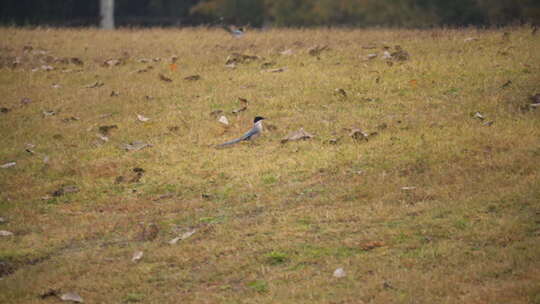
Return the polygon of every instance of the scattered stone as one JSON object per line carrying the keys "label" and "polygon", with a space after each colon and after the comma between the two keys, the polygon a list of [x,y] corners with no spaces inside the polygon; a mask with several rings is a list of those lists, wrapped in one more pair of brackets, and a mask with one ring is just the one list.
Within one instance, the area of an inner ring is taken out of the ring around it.
{"label": "scattered stone", "polygon": [[223,115],[217,120],[221,123],[225,125],[229,125],[229,123],[228,119],[224,116]]}
{"label": "scattered stone", "polygon": [[14,234],[12,232],[3,230],[0,230],[0,237],[4,237],[13,236]]}
{"label": "scattered stone", "polygon": [[12,167],[16,165],[16,162],[9,162],[7,163],[6,163],[2,165],[0,165],[0,168],[4,169]]}
{"label": "scattered stone", "polygon": [[143,255],[144,255],[143,251],[136,251],[133,255],[132,259],[130,260],[133,262],[137,262],[142,259]]}
{"label": "scattered stone", "polygon": [[337,278],[342,278],[346,276],[346,273],[343,268],[338,268],[333,272],[333,276]]}
{"label": "scattered stone", "polygon": [[67,292],[69,293],[62,294],[60,297],[61,300],[64,301],[79,303],[84,303],[84,301],[81,296],[74,292]]}

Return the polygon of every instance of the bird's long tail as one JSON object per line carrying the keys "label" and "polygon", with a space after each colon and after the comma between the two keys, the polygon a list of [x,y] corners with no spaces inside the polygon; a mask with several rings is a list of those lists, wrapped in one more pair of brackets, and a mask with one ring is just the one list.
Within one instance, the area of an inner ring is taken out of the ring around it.
{"label": "bird's long tail", "polygon": [[222,144],[217,145],[216,148],[221,148],[235,144],[243,140],[243,138],[238,138],[224,143]]}

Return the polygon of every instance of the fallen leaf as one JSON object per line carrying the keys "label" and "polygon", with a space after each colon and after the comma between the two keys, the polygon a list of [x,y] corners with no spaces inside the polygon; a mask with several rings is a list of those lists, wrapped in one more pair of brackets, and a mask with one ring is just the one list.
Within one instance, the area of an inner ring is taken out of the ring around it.
{"label": "fallen leaf", "polygon": [[58,294],[60,291],[56,289],[50,289],[44,292],[39,295],[40,298],[43,299],[53,296],[58,296]]}
{"label": "fallen leaf", "polygon": [[143,251],[136,251],[133,255],[132,260],[131,258],[132,262],[137,262],[142,259],[143,255]]}
{"label": "fallen leaf", "polygon": [[368,60],[372,60],[376,58],[378,55],[379,54],[374,53],[370,53],[372,54],[369,54],[366,56]]}
{"label": "fallen leaf", "polygon": [[216,118],[218,118],[218,115],[219,117],[221,113],[222,115],[223,111],[221,110],[215,110],[211,112],[210,111],[210,116],[212,116]]}
{"label": "fallen leaf", "polygon": [[80,66],[83,66],[84,64],[84,62],[80,59],[76,57],[72,57],[71,59],[70,57],[70,62],[73,64]]}
{"label": "fallen leaf", "polygon": [[178,241],[187,239],[188,238],[192,236],[196,231],[194,228],[193,230],[186,232],[179,236],[175,238],[170,241],[169,240],[169,244],[173,245],[177,243]]}
{"label": "fallen leaf", "polygon": [[237,114],[246,110],[247,110],[247,107],[245,106],[243,107],[242,107],[238,109],[236,109],[232,111],[233,114]]}
{"label": "fallen leaf", "polygon": [[41,69],[45,71],[50,71],[54,70],[54,67],[49,65],[43,65],[42,64]]}
{"label": "fallen leaf", "polygon": [[347,98],[347,94],[345,90],[341,88],[337,88],[336,90],[335,88],[335,93],[340,96],[345,98],[346,96]]}
{"label": "fallen leaf", "polygon": [[486,118],[479,112],[475,112],[473,115],[473,117],[480,120],[484,120]]}
{"label": "fallen leaf", "polygon": [[80,190],[77,186],[73,185],[66,185],[68,186],[63,186],[60,188],[52,192],[52,196],[54,197],[58,197],[68,193],[76,193],[80,191]]}
{"label": "fallen leaf", "polygon": [[44,116],[53,116],[57,114],[55,111],[51,110],[46,110],[42,112]]}
{"label": "fallen leaf", "polygon": [[229,125],[229,121],[228,120],[225,116],[222,116],[217,120],[221,123],[225,125]]}
{"label": "fallen leaf", "polygon": [[316,45],[308,49],[308,54],[312,56],[317,56],[321,54],[322,52],[323,51],[328,49],[328,45],[322,45],[324,46]]}
{"label": "fallen leaf", "polygon": [[537,94],[530,96],[529,99],[530,100],[532,104],[540,104],[540,93],[537,93]]}
{"label": "fallen leaf", "polygon": [[282,55],[286,56],[291,55],[293,54],[293,50],[291,49],[287,49],[279,53]]}
{"label": "fallen leaf", "polygon": [[81,296],[74,292],[69,292],[61,295],[60,298],[63,301],[69,301],[77,303],[82,303],[84,302]]}
{"label": "fallen leaf", "polygon": [[252,61],[261,59],[259,56],[249,55],[237,53],[233,53],[227,57],[226,60],[225,65],[228,66],[234,64],[234,65],[242,63],[247,63]]}
{"label": "fallen leaf", "polygon": [[367,251],[384,246],[384,242],[378,241],[369,241],[360,245],[360,248],[365,251]]}
{"label": "fallen leaf", "polygon": [[14,234],[12,232],[3,230],[0,230],[0,236],[3,237],[13,236]]}
{"label": "fallen leaf", "polygon": [[103,125],[98,128],[99,132],[104,135],[109,135],[109,132],[114,129],[118,129],[118,126],[116,125]]}
{"label": "fallen leaf", "polygon": [[281,143],[285,143],[289,141],[293,141],[304,140],[312,139],[314,136],[311,134],[303,130],[305,129],[301,128],[299,130],[291,133],[287,136],[281,140]]}
{"label": "fallen leaf", "polygon": [[153,223],[151,223],[147,226],[146,226],[142,223],[141,222],[142,229],[144,230],[142,230],[140,239],[144,241],[150,241],[154,240],[157,236],[159,232],[159,229],[157,225]]}
{"label": "fallen leaf", "polygon": [[150,120],[150,118],[144,116],[139,114],[137,114],[137,116],[138,120],[142,122],[146,122]]}
{"label": "fallen leaf", "polygon": [[122,62],[120,59],[107,59],[109,60],[105,60],[102,64],[102,66],[107,67],[117,66],[123,63]]}
{"label": "fallen leaf", "polygon": [[414,186],[404,186],[406,187],[402,187],[401,190],[407,191],[414,190],[417,188]]}
{"label": "fallen leaf", "polygon": [[32,101],[30,98],[24,97],[23,97],[20,102],[23,105],[27,105],[33,102]]}
{"label": "fallen leaf", "polygon": [[0,168],[8,168],[12,167],[16,165],[16,162],[9,162],[7,163],[6,163],[2,165],[0,165]]}
{"label": "fallen leaf", "polygon": [[174,72],[177,70],[177,65],[176,63],[172,63],[171,65],[170,63],[170,67],[169,65],[171,71]]}
{"label": "fallen leaf", "polygon": [[346,273],[343,268],[338,268],[333,272],[333,276],[337,278],[342,278],[346,276]]}
{"label": "fallen leaf", "polygon": [[353,138],[355,140],[363,140],[368,141],[369,134],[368,134],[357,128],[353,128],[349,134],[349,136]]}
{"label": "fallen leaf", "polygon": [[183,79],[185,80],[192,81],[196,81],[201,79],[201,76],[199,75],[190,75],[192,76],[188,76]]}
{"label": "fallen leaf", "polygon": [[284,67],[280,67],[282,68],[278,68],[266,70],[267,72],[272,73],[278,73],[283,72],[288,68]]}
{"label": "fallen leaf", "polygon": [[505,88],[509,87],[512,83],[512,82],[513,81],[509,80],[508,81],[504,83],[501,87],[501,88]]}
{"label": "fallen leaf", "polygon": [[119,92],[113,90],[112,92],[111,90],[110,97],[114,97],[119,96]]}
{"label": "fallen leaf", "polygon": [[167,77],[164,75],[160,73],[159,75],[159,79],[166,82],[172,82],[172,79]]}
{"label": "fallen leaf", "polygon": [[109,138],[108,137],[101,134],[97,134],[97,137],[103,141],[106,142],[110,141],[109,140]]}
{"label": "fallen leaf", "polygon": [[147,147],[152,147],[152,145],[150,144],[139,141],[135,141],[130,143],[122,145],[121,147],[127,151],[137,151]]}

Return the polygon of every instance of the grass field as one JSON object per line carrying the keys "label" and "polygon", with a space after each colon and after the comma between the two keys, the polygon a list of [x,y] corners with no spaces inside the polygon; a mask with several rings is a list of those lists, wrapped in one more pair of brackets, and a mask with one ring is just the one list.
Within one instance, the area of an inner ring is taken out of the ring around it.
{"label": "grass field", "polygon": [[[339,29],[251,31],[238,40],[221,30],[200,29],[99,31],[92,30],[0,28],[0,137],[0,230],[14,234],[0,237],[0,303],[57,303],[61,294],[73,291],[90,303],[540,303],[540,109],[533,108],[531,96],[540,93],[540,34],[532,35],[528,26],[493,30],[357,30]],[[217,150],[214,146],[245,133],[256,115],[266,116],[264,135],[255,141]],[[282,138],[301,128],[315,136],[310,140],[281,143]],[[138,141],[152,145],[136,151],[127,151],[124,145]],[[233,52],[257,57],[240,57],[235,64],[225,65]],[[370,136],[349,136],[356,127]],[[217,121],[222,114],[229,119],[228,127]],[[238,98],[248,99],[247,110],[232,114],[246,104]],[[343,268],[345,277],[332,276],[337,268]],[[143,251],[142,259],[131,261],[137,251]],[[393,56],[384,59],[385,46]],[[180,235],[177,244],[168,243]]]}

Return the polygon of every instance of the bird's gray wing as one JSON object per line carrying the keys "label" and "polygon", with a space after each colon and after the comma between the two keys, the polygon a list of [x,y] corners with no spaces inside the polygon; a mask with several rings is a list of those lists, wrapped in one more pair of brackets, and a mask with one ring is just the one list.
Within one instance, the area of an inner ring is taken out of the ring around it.
{"label": "bird's gray wing", "polygon": [[260,132],[257,129],[253,128],[252,128],[242,136],[241,137],[224,143],[217,146],[218,147],[224,147],[230,145],[235,144],[241,141],[245,140],[249,140],[255,135]]}

